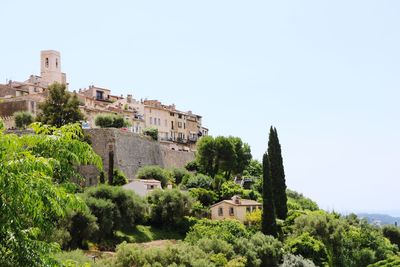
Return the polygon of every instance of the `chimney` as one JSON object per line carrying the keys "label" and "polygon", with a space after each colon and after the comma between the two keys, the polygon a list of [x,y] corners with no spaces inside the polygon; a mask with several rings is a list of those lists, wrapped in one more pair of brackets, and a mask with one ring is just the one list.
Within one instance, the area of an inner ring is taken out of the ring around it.
{"label": "chimney", "polygon": [[127,103],[132,103],[132,96],[133,95],[129,94],[127,96]]}

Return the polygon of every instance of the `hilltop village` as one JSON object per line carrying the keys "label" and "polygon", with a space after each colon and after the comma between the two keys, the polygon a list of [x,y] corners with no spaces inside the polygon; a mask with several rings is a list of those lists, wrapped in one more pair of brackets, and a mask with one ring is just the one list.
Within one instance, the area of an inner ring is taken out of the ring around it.
{"label": "hilltop village", "polygon": [[[141,134],[143,130],[150,127],[158,129],[158,139],[161,144],[174,150],[189,151],[194,151],[196,143],[199,137],[208,135],[208,129],[202,125],[202,116],[195,114],[191,111],[179,111],[174,104],[170,105],[164,104],[157,100],[139,99],[135,99],[132,94],[128,94],[125,98],[123,95],[113,95],[109,88],[104,88],[93,85],[89,85],[86,89],[71,90],[77,94],[80,104],[80,109],[85,118],[82,122],[83,128],[97,128],[95,121],[96,116],[101,115],[119,115],[123,116],[129,125],[125,130],[135,133]],[[67,75],[61,70],[61,57],[60,52],[53,50],[41,51],[40,58],[40,67],[41,71],[40,76],[36,75],[32,75],[26,80],[22,82],[9,80],[6,84],[0,84],[0,117],[3,121],[7,129],[15,129],[14,116],[15,112],[26,111],[36,115],[40,112],[39,104],[45,101],[47,94],[47,87],[54,83],[65,84],[68,88]]]}

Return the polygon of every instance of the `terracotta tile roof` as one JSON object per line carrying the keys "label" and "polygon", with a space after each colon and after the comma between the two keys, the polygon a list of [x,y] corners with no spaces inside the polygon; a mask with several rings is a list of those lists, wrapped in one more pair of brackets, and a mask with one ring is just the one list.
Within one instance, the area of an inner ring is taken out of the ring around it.
{"label": "terracotta tile roof", "polygon": [[258,206],[262,205],[262,204],[256,201],[247,199],[241,199],[239,204],[235,203],[235,201],[233,200],[224,200],[215,204],[210,207],[213,207],[219,205],[223,203],[227,203],[236,206]]}

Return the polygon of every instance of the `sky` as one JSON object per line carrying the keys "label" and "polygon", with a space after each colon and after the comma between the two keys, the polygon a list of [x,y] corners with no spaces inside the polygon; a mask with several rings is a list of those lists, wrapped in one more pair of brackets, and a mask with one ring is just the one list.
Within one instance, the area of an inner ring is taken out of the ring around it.
{"label": "sky", "polygon": [[251,146],[253,157],[260,160],[267,147],[268,132],[271,125],[277,128],[282,148],[287,186],[313,199],[324,209],[345,212],[379,212],[400,216],[399,193],[400,179],[400,92],[400,2],[396,0],[375,1],[367,0],[238,1],[232,0],[174,1],[99,1],[39,1],[1,0],[0,5],[0,84],[8,79],[23,81],[31,74],[40,75],[40,51],[50,49],[61,51],[62,71],[66,72],[71,91],[91,85],[110,88],[116,95],[132,93],[136,99],[158,99],[167,104],[175,103],[180,110],[190,110],[203,116],[203,124],[210,129],[210,135],[231,135],[240,137]]}

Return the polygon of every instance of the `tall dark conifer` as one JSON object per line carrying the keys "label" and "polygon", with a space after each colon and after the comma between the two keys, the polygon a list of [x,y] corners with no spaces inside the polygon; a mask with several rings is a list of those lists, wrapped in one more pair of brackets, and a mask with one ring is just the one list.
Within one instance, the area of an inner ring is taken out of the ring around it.
{"label": "tall dark conifer", "polygon": [[270,177],[270,171],[269,164],[270,166],[268,155],[266,152],[263,157],[263,189],[262,193],[263,201],[262,224],[262,232],[267,235],[277,236],[277,232],[274,203],[272,189],[272,185]]}
{"label": "tall dark conifer", "polygon": [[282,219],[286,219],[287,215],[287,207],[286,184],[283,163],[281,148],[278,137],[277,130],[271,126],[270,130],[268,146],[268,152],[270,164],[270,175],[272,183],[272,191],[274,199],[274,204],[277,218]]}

